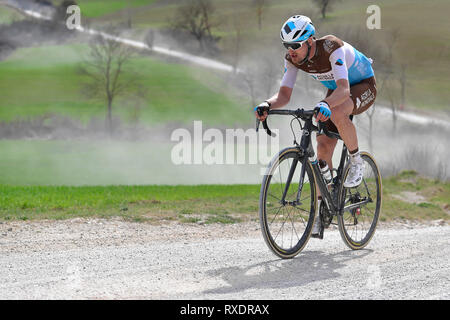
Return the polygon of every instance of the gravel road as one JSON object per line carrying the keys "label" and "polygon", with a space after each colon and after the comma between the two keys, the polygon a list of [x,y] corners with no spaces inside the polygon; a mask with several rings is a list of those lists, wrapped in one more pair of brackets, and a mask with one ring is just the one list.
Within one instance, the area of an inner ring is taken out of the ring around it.
{"label": "gravel road", "polygon": [[144,223],[135,223],[118,220],[94,220],[75,219],[66,221],[8,222],[0,223],[0,299],[450,299],[450,225],[442,223],[381,225],[367,248],[360,251],[351,251],[342,243],[338,231],[327,229],[323,240],[311,239],[304,251],[292,260],[280,260],[266,248],[257,222],[228,225],[201,225],[172,223],[156,226]]}

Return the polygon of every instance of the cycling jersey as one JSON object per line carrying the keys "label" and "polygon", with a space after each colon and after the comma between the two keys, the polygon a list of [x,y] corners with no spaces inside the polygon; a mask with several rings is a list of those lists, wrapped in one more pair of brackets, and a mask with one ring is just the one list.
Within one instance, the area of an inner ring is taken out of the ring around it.
{"label": "cycling jersey", "polygon": [[350,86],[363,80],[375,76],[372,67],[372,60],[368,58],[349,44],[334,36],[330,35],[316,40],[316,47],[314,56],[309,60],[300,65],[293,62],[289,54],[285,55],[285,72],[280,86],[285,86],[293,88],[296,80],[298,69],[301,69],[323,84],[323,85],[331,90],[337,89],[336,80],[345,79],[349,81]]}

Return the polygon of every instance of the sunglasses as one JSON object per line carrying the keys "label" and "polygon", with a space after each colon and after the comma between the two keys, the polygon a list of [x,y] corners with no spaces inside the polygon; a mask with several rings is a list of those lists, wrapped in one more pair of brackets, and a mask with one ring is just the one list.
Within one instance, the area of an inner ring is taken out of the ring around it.
{"label": "sunglasses", "polygon": [[306,41],[291,43],[287,42],[283,42],[283,44],[285,47],[287,49],[292,48],[290,49],[296,50],[302,47],[302,45],[307,41],[305,40]]}

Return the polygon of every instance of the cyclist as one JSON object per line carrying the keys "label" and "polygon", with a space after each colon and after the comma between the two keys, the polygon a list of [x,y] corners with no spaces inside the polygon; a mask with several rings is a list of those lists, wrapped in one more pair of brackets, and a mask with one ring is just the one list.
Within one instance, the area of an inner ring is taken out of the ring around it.
{"label": "cyclist", "polygon": [[[266,111],[262,117],[257,114],[256,109],[264,110],[281,108],[289,102],[299,69],[307,73],[327,87],[328,91],[325,98],[316,104],[319,111],[316,118],[319,121],[323,121],[329,130],[340,134],[350,153],[350,170],[344,183],[345,187],[356,187],[362,182],[363,174],[363,162],[359,153],[357,136],[355,127],[351,120],[350,116],[359,114],[367,110],[374,103],[377,93],[375,76],[371,65],[372,61],[352,46],[333,35],[327,35],[319,39],[314,38],[315,29],[309,17],[301,15],[296,15],[289,18],[282,26],[280,35],[283,45],[289,50],[285,56],[285,71],[277,94],[255,107],[255,116],[262,121],[268,116]],[[317,135],[317,150],[318,158],[325,161],[332,168],[332,156],[338,140],[324,135]],[[321,228],[320,219],[317,219],[312,232],[312,237],[317,237]]]}

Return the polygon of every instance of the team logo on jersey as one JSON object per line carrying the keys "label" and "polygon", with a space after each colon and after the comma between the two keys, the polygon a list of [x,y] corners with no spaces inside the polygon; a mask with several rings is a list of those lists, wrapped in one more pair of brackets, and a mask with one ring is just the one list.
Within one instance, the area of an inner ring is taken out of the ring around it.
{"label": "team logo on jersey", "polygon": [[342,66],[343,65],[343,61],[340,59],[338,59],[335,64],[339,66]]}
{"label": "team logo on jersey", "polygon": [[325,39],[323,46],[325,50],[326,51],[330,54],[334,46],[332,41],[327,39],[326,41]]}
{"label": "team logo on jersey", "polygon": [[332,72],[327,72],[329,73],[314,74],[310,74],[315,80],[322,81],[330,81],[334,80],[334,76]]}

